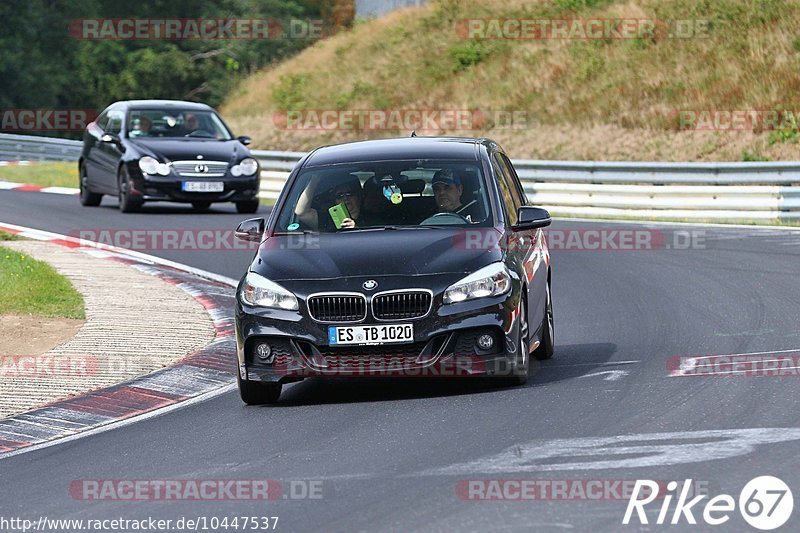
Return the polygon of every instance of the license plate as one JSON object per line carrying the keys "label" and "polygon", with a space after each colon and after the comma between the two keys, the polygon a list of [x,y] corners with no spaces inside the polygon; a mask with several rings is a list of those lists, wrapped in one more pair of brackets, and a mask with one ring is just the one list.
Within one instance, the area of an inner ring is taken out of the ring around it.
{"label": "license plate", "polygon": [[413,324],[395,324],[393,325],[357,326],[336,327],[332,326],[329,327],[329,345],[335,345],[383,344],[396,343],[404,343],[413,341]]}
{"label": "license plate", "polygon": [[220,192],[224,191],[224,182],[215,182],[187,181],[182,183],[182,190],[188,192]]}

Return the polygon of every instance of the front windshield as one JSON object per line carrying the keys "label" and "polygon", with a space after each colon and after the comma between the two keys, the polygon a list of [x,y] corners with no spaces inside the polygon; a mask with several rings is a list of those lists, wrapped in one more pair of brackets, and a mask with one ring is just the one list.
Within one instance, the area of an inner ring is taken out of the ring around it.
{"label": "front windshield", "polygon": [[168,109],[134,109],[129,112],[127,125],[128,137],[133,138],[168,138],[207,139],[228,140],[232,138],[230,133],[217,115],[211,111],[207,111]]}
{"label": "front windshield", "polygon": [[315,167],[304,170],[294,182],[287,201],[278,216],[276,232],[312,231],[327,232],[343,231],[392,226],[488,226],[492,223],[487,191],[480,163],[476,161],[410,160],[354,163]]}

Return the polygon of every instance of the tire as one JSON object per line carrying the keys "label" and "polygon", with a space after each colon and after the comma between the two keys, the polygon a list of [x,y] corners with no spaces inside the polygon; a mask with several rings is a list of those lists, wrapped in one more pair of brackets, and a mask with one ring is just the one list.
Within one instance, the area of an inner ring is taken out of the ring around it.
{"label": "tire", "polygon": [[498,375],[488,377],[488,383],[493,386],[508,387],[524,385],[528,382],[529,360],[529,334],[527,323],[526,303],[522,302],[520,306],[520,314],[518,318],[519,324],[519,330],[517,356],[512,364],[507,365],[511,373],[502,372]]}
{"label": "tire", "polygon": [[520,307],[519,326],[519,354],[514,369],[514,375],[508,379],[512,385],[522,385],[526,384],[528,380],[529,362],[529,330],[527,322],[527,303],[523,295],[523,301]]}
{"label": "tire", "polygon": [[204,211],[209,209],[212,203],[213,202],[207,201],[193,201],[192,204],[193,208],[197,210]]}
{"label": "tire", "polygon": [[254,200],[252,201],[248,201],[236,202],[236,208],[238,213],[243,214],[249,214],[256,213],[258,209],[259,205],[259,200]]}
{"label": "tire", "polygon": [[103,195],[101,194],[91,192],[88,186],[88,177],[86,173],[84,165],[81,165],[79,171],[79,187],[80,193],[79,197],[81,205],[87,207],[96,207],[100,205]]}
{"label": "tire", "polygon": [[551,291],[550,283],[548,282],[546,290],[545,315],[543,319],[542,328],[542,340],[539,346],[533,353],[534,357],[538,360],[546,360],[551,358],[554,353],[554,327]]}
{"label": "tire", "polygon": [[141,200],[134,198],[129,194],[130,188],[130,182],[128,172],[124,164],[120,169],[118,175],[118,190],[119,208],[121,212],[128,213],[137,212],[141,207],[143,202]]}
{"label": "tire", "polygon": [[282,390],[282,385],[279,383],[268,383],[256,382],[242,379],[237,372],[237,380],[240,396],[243,402],[248,405],[264,405],[277,403]]}

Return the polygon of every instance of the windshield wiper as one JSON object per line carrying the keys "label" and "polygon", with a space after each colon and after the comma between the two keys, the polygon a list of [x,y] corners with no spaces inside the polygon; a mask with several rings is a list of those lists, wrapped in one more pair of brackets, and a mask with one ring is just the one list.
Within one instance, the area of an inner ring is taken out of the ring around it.
{"label": "windshield wiper", "polygon": [[295,231],[277,232],[272,233],[274,236],[297,235],[309,235],[318,234],[318,231],[306,230],[293,230]]}
{"label": "windshield wiper", "polygon": [[343,228],[339,229],[334,233],[345,233],[365,231],[381,231],[385,229],[397,229],[388,225],[387,227],[381,226],[369,226],[360,228],[359,227],[351,228]]}

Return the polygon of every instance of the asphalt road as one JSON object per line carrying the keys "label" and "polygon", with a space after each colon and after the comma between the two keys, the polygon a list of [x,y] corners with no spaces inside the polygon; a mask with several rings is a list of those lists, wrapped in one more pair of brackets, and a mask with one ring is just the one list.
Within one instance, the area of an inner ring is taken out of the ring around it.
{"label": "asphalt road", "polygon": [[[424,530],[445,531],[565,530],[618,531],[645,529],[649,526],[621,524],[628,500],[573,497],[520,501],[466,500],[457,489],[472,480],[535,480],[539,483],[584,480],[695,480],[712,493],[738,495],[745,483],[760,475],[776,475],[800,495],[800,398],[797,377],[669,377],[668,362],[672,356],[730,354],[800,349],[798,318],[800,314],[800,233],[781,230],[690,228],[556,221],[549,231],[565,244],[552,251],[556,339],[556,357],[533,368],[528,386],[504,389],[460,380],[310,381],[287,387],[277,407],[245,407],[234,392],[139,423],[0,461],[0,517],[176,519],[183,517],[279,516],[278,531]],[[0,190],[0,221],[68,234],[89,229],[231,230],[243,217],[226,206],[201,215],[181,206],[148,206],[142,214],[123,216],[109,199],[98,209],[81,208],[73,197]],[[76,480],[264,479],[322,485],[322,498],[265,502],[85,501],[70,496],[69,485]],[[238,279],[253,255],[246,250],[140,250]],[[649,230],[659,244],[648,250],[597,250],[563,249],[584,230]],[[720,530],[751,530],[737,510]],[[656,520],[660,503],[647,506],[650,523]],[[682,250],[688,231],[694,232],[695,245]],[[797,529],[800,518],[796,511],[786,526]],[[702,524],[702,507],[707,499],[695,508],[695,518]],[[673,529],[689,529],[685,519]]]}

